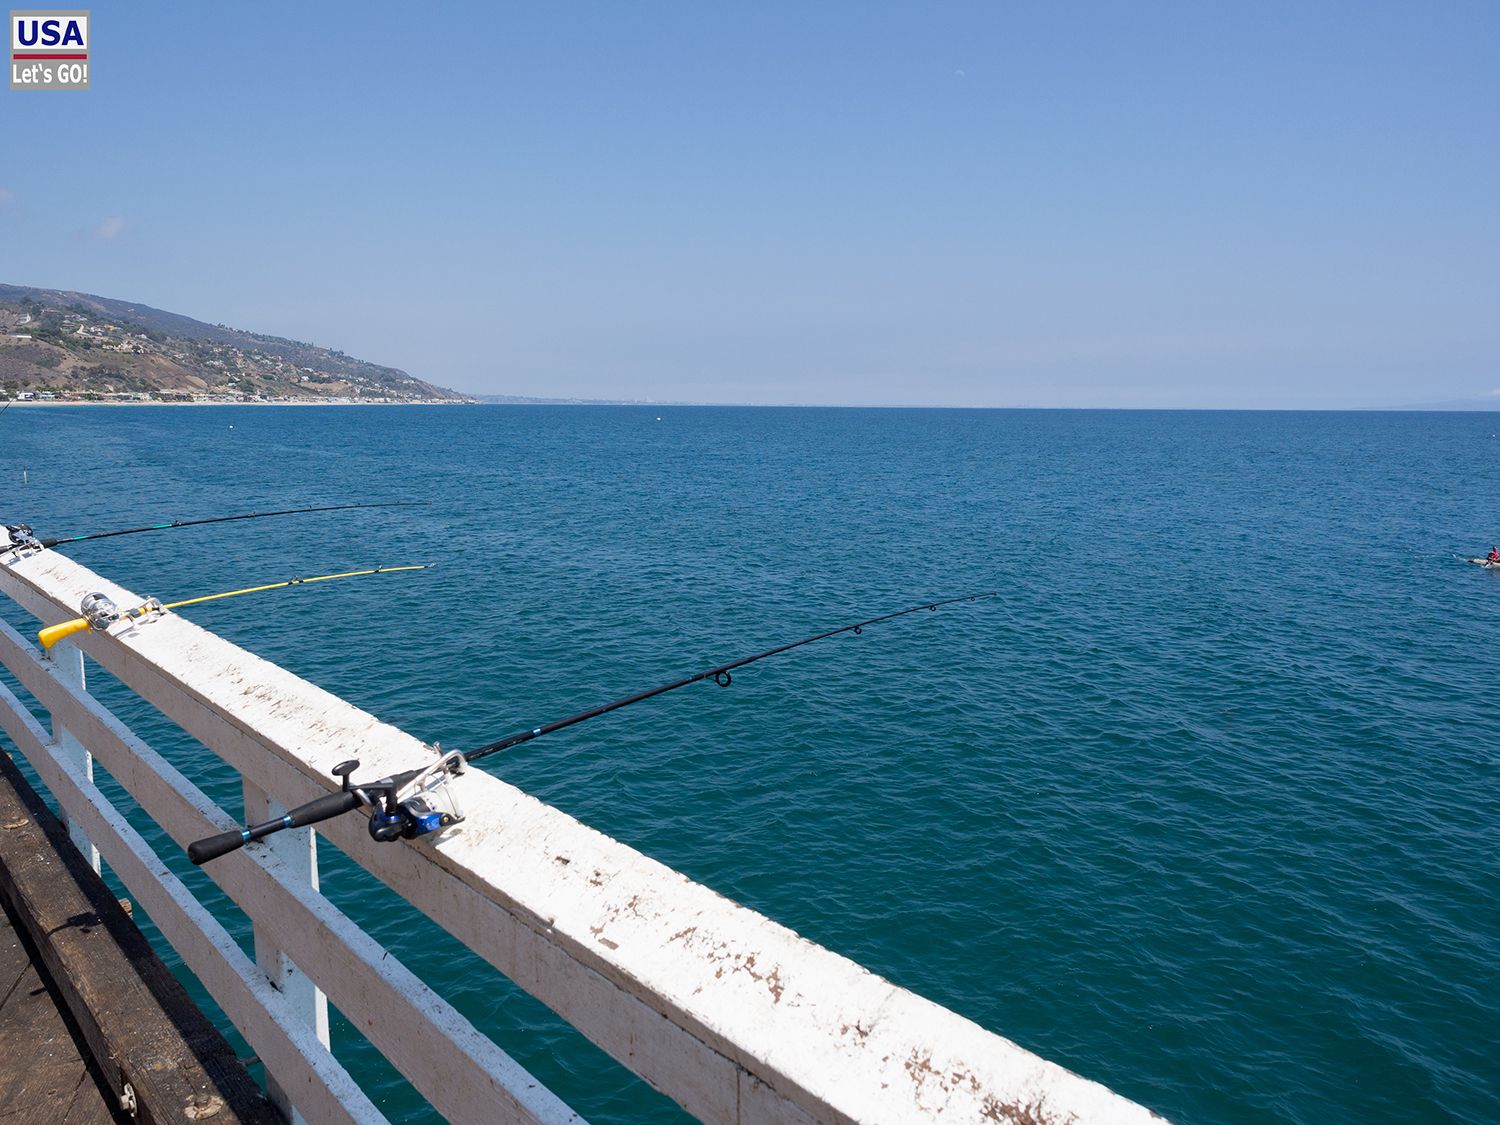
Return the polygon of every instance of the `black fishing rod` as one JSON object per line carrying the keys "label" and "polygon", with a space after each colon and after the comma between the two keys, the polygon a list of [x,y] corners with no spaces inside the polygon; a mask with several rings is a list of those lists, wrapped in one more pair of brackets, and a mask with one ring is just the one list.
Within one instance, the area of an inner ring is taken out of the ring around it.
{"label": "black fishing rod", "polygon": [[766,658],[844,633],[860,634],[865,627],[924,610],[934,611],[943,606],[997,595],[996,590],[916,606],[817,634],[789,644],[778,646],[744,658],[710,668],[692,675],[594,707],[559,720],[516,733],[483,745],[465,754],[466,762],[472,762],[542,736],[659,695],[712,678],[720,687],[730,686],[733,671]]}
{"label": "black fishing rod", "polygon": [[289,811],[285,816],[192,842],[187,850],[192,863],[200,865],[250,843],[286,829],[309,826],[368,804],[372,809],[369,824],[370,836],[381,842],[420,836],[463,819],[446,780],[484,757],[673,690],[711,679],[724,688],[732,683],[733,671],[763,659],[845,633],[861,634],[865,627],[921,611],[996,596],[999,591],[988,591],[922,604],[822,632],[702,671],[485,744],[468,752],[450,751],[429,765],[365,783],[352,783],[350,776],[360,763],[355,759],[337,764],[332,772],[341,779],[342,789]]}
{"label": "black fishing rod", "polygon": [[36,549],[50,549],[61,545],[119,536],[210,524],[301,514],[375,508],[419,506],[429,505],[431,501],[359,503],[246,513],[226,516],[172,522],[70,536],[38,539],[29,525],[21,524],[8,526],[12,547]]}

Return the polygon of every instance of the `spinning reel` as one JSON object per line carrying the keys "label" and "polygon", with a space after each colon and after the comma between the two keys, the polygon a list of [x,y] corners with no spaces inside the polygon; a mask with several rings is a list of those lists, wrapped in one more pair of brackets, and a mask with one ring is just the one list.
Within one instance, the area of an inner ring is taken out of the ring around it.
{"label": "spinning reel", "polygon": [[462,752],[450,751],[424,769],[364,783],[354,783],[350,776],[359,766],[358,760],[347,760],[336,765],[332,772],[341,779],[344,792],[354,794],[371,807],[369,833],[372,839],[385,843],[401,838],[412,839],[462,821],[464,817],[448,779],[463,772],[466,764]]}

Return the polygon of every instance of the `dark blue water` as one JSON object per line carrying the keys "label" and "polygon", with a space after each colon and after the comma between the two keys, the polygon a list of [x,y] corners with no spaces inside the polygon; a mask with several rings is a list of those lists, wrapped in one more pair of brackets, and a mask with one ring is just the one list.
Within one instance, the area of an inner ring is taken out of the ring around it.
{"label": "dark blue water", "polygon": [[[488,763],[501,776],[606,832],[1039,1053],[1184,1122],[1500,1121],[1500,910],[1496,903],[1499,802],[1494,657],[1500,577],[1455,561],[1500,539],[1500,427],[1491,415],[997,412],[583,408],[13,409],[0,422],[6,514],[52,534],[271,506],[394,497],[433,498],[431,509],[267,521],[78,545],[72,555],[138,592],[183,597],[323,570],[439,559],[442,568],[239,599],[188,611],[192,618],[423,738],[461,748],[786,639],[922,600],[994,587],[1001,598],[876,627],[746,669],[728,690],[700,685],[547,738]],[[410,911],[381,912],[379,896],[330,849],[326,889],[428,981],[592,1119],[660,1121],[670,1110]],[[229,808],[237,805],[235,779],[135,704],[128,717]],[[340,1023],[337,1049],[392,1116],[420,1120],[420,1102]]]}

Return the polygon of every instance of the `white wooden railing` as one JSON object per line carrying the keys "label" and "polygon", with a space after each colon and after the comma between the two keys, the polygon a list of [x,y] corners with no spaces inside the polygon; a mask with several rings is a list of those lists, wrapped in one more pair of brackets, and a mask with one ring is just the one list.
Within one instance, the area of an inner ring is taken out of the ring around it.
{"label": "white wooden railing", "polygon": [[[330,1052],[326,1003],[331,1000],[441,1116],[457,1122],[576,1122],[578,1116],[318,892],[316,834],[307,829],[284,833],[203,868],[254,924],[254,961],[92,783],[95,758],[178,846],[336,790],[331,766],[358,757],[362,776],[378,776],[433,761],[434,750],[344,701],[172,614],[129,627],[82,634],[42,655],[30,637],[0,623],[0,661],[52,717],[50,731],[0,684],[0,727],[48,786],[80,843],[100,854],[264,1063],[272,1093],[285,1108],[314,1123],[384,1119]],[[397,894],[656,1088],[707,1122],[1146,1122],[1151,1113],[867,971],[475,768],[455,780],[468,819],[416,842],[374,843],[358,814],[327,821],[318,831]],[[244,808],[222,810],[86,691],[85,654],[239,772],[244,780]],[[74,617],[85,594],[101,590],[124,608],[145,600],[49,550],[0,562],[0,590],[45,625]]]}

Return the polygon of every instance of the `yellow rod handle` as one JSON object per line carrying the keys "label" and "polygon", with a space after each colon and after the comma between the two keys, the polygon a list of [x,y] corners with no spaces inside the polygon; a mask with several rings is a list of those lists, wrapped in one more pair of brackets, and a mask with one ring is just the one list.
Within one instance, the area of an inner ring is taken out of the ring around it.
{"label": "yellow rod handle", "polygon": [[38,634],[38,639],[44,649],[49,649],[62,640],[69,636],[89,628],[89,622],[83,618],[77,618],[44,628]]}

